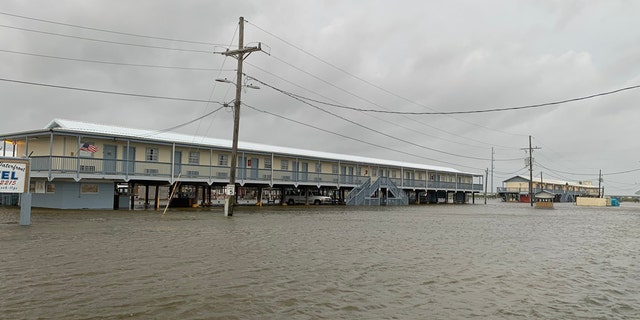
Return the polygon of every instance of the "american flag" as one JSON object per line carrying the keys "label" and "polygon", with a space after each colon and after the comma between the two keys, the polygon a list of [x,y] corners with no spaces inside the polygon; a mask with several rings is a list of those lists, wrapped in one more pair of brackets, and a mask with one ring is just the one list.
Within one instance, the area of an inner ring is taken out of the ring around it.
{"label": "american flag", "polygon": [[87,143],[83,143],[83,144],[80,149],[80,150],[84,151],[88,151],[89,152],[94,153],[98,151],[98,149],[95,145]]}

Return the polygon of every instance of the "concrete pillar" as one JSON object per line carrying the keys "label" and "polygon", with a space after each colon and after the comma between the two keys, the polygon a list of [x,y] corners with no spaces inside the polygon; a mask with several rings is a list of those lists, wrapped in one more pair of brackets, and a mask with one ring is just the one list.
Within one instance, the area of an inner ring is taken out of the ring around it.
{"label": "concrete pillar", "polygon": [[155,191],[154,202],[154,206],[155,210],[159,210],[160,206],[159,197],[159,185],[155,185]]}

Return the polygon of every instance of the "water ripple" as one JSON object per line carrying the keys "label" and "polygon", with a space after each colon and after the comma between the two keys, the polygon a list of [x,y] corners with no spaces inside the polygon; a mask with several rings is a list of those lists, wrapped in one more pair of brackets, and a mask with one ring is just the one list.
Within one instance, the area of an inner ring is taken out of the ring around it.
{"label": "water ripple", "polygon": [[561,204],[553,210],[537,210],[516,204],[493,203],[488,205],[383,207],[379,208],[319,207],[240,208],[232,219],[223,217],[220,211],[171,211],[164,217],[153,211],[34,211],[31,227],[18,226],[16,209],[0,209],[0,310],[2,319],[382,319],[640,319],[640,275],[637,271],[640,257],[640,206],[624,205],[620,208],[583,208]]}

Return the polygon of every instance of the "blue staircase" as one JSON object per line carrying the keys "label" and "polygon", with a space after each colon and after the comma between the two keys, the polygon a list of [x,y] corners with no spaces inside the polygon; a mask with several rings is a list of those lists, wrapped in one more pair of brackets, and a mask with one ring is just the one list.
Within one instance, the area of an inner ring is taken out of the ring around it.
{"label": "blue staircase", "polygon": [[359,206],[366,205],[408,205],[409,200],[405,192],[399,188],[387,177],[380,177],[373,180],[370,178],[366,180],[363,184],[351,190],[347,195],[345,201],[347,205]]}

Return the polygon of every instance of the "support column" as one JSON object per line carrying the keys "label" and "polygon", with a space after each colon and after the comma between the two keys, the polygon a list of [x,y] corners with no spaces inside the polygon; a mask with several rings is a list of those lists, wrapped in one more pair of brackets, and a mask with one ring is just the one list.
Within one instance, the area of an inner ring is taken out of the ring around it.
{"label": "support column", "polygon": [[159,185],[155,185],[155,191],[154,204],[155,210],[159,210],[160,206],[159,195]]}
{"label": "support column", "polygon": [[133,210],[135,206],[135,192],[134,194],[135,183],[129,183],[130,201],[130,209]]}
{"label": "support column", "polygon": [[146,183],[145,186],[145,206],[144,204],[145,209],[148,209],[149,207],[149,183]]}

